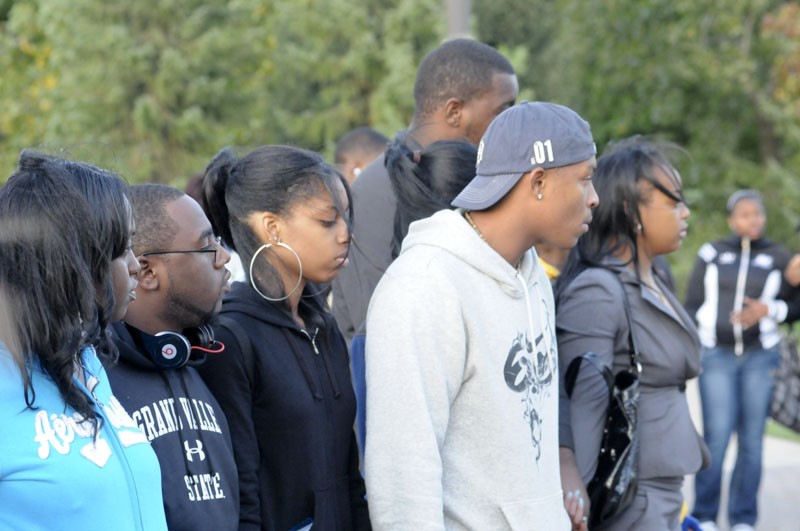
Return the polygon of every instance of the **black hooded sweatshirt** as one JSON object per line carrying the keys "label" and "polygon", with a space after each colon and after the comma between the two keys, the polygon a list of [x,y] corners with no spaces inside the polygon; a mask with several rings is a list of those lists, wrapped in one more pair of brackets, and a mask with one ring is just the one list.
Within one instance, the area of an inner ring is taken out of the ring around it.
{"label": "black hooded sweatshirt", "polygon": [[235,530],[238,526],[239,492],[237,473],[229,428],[222,409],[194,368],[187,365],[182,368],[162,370],[155,365],[139,339],[139,331],[119,321],[112,326],[114,340],[120,354],[118,363],[106,368],[114,394],[150,441],[160,463],[165,512],[169,530],[194,531],[200,529]]}
{"label": "black hooded sweatshirt", "polygon": [[358,452],[354,430],[355,404],[346,345],[333,319],[314,297],[301,299],[301,310],[307,329],[300,329],[282,303],[271,303],[261,298],[248,283],[234,283],[224,301],[221,313],[223,317],[234,320],[246,334],[253,356],[251,385],[241,346],[234,332],[223,326],[215,326],[215,337],[226,345],[225,354],[208,360],[200,369],[201,375],[217,398],[230,422],[239,474],[241,507],[239,529],[285,530],[302,527],[312,522],[314,531],[370,529],[364,483],[358,468]]}

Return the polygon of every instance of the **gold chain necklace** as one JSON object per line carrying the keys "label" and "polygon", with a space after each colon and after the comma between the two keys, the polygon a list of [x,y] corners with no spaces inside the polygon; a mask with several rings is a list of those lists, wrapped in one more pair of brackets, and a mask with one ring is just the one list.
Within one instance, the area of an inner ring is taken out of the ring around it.
{"label": "gold chain necklace", "polygon": [[464,214],[464,217],[482,240],[486,241],[485,237],[483,235],[479,229],[476,225],[470,214],[470,211],[466,210],[465,210],[463,216]]}
{"label": "gold chain necklace", "polygon": [[[475,223],[470,214],[471,211],[465,210],[463,214],[464,218],[467,220],[470,225],[481,239],[488,244],[486,239],[480,230]],[[521,256],[517,263],[514,267],[518,272],[520,269],[522,260]]]}

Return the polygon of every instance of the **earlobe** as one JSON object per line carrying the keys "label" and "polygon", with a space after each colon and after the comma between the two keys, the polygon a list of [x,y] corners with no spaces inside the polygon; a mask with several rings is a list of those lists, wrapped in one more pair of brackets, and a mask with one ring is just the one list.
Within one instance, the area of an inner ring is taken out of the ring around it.
{"label": "earlobe", "polygon": [[544,196],[543,192],[545,187],[546,175],[545,171],[541,168],[537,168],[530,172],[530,185],[532,193],[536,196],[537,200],[542,200]]}

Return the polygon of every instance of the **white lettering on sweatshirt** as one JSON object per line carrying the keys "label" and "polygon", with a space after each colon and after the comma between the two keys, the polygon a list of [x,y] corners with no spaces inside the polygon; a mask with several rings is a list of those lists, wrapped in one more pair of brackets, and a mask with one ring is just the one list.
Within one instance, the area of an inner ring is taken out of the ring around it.
{"label": "white lettering on sweatshirt", "polygon": [[189,429],[207,431],[217,433],[222,433],[212,405],[204,401],[192,398],[178,397],[180,408],[175,408],[175,398],[166,398],[141,407],[133,412],[132,416],[134,421],[150,441],[164,435],[181,430],[187,425]]}
{"label": "white lettering on sweatshirt", "polygon": [[210,474],[196,474],[183,476],[187,489],[188,497],[190,501],[204,501],[218,499],[224,499],[225,495],[220,484],[220,473]]}
{"label": "white lettering on sweatshirt", "polygon": [[[81,455],[98,466],[103,467],[112,454],[112,449],[101,433],[94,434],[93,424],[75,411],[72,415],[50,413],[46,410],[39,410],[34,418],[35,442],[39,444],[38,454],[41,459],[47,459],[50,455],[51,448],[61,455],[66,455],[71,451],[73,442],[77,444],[76,439],[80,442],[79,449]],[[143,434],[115,397],[111,396],[107,404],[101,404],[106,420],[117,432],[121,443],[126,447],[146,442]]]}

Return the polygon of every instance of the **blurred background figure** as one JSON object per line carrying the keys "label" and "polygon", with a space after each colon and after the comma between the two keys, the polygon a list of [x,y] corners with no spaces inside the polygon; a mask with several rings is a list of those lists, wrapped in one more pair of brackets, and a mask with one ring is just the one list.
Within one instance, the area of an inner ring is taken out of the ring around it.
{"label": "blurred background figure", "polygon": [[[514,68],[505,56],[492,47],[471,39],[453,39],[445,42],[428,53],[419,65],[414,84],[414,111],[410,125],[397,138],[412,152],[420,150],[434,142],[442,140],[468,141],[477,145],[490,122],[500,113],[514,104],[518,96],[518,83]],[[333,303],[332,310],[340,329],[349,343],[365,322],[371,295],[392,259],[392,247],[397,200],[384,163],[384,157],[380,157],[367,166],[353,185],[353,209],[356,213],[349,267],[343,270],[332,284]]]}
{"label": "blurred background figure", "polygon": [[538,243],[535,247],[540,264],[543,266],[548,277],[552,282],[556,281],[569,253],[570,249],[564,249],[545,243]]}
{"label": "blurred background figure", "polygon": [[761,194],[755,190],[740,190],[731,195],[727,203],[728,224],[732,234],[726,238],[704,244],[700,249],[688,283],[685,307],[697,323],[703,347],[702,372],[699,379],[704,435],[712,460],[710,469],[697,473],[695,485],[696,497],[693,513],[702,523],[704,531],[715,530],[720,504],[723,461],[731,435],[737,434],[738,450],[730,485],[728,520],[736,531],[752,530],[758,518],[757,499],[761,477],[763,436],[773,388],[773,370],[779,366],[781,333],[778,324],[796,318],[797,310],[791,286],[782,278],[791,256],[783,246],[764,237],[767,218]]}
{"label": "blurred background figure", "polygon": [[386,148],[389,139],[370,127],[364,126],[353,129],[341,137],[335,146],[334,161],[337,167],[347,180],[349,184],[353,183],[365,167],[381,155]]}

